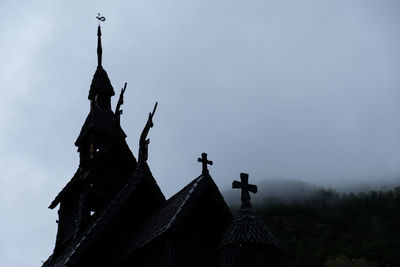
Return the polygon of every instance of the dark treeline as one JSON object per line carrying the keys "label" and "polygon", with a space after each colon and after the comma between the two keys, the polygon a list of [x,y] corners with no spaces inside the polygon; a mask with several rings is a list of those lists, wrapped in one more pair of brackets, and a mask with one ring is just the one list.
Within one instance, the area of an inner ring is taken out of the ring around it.
{"label": "dark treeline", "polygon": [[280,242],[284,252],[284,266],[400,266],[400,194],[393,191],[371,191],[367,193],[344,193],[340,194],[333,190],[319,189],[301,201],[294,201],[281,200],[275,197],[264,198],[264,201],[258,201],[254,206],[259,216],[263,218],[268,226]]}

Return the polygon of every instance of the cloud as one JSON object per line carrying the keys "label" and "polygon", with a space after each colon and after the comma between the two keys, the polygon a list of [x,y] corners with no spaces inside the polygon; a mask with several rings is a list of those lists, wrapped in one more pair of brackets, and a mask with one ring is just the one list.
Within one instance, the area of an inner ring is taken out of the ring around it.
{"label": "cloud", "polygon": [[[116,92],[128,81],[122,124],[132,151],[136,154],[139,135],[155,101],[160,101],[150,134],[149,163],[160,186],[167,196],[171,196],[200,173],[201,167],[195,160],[203,151],[215,162],[210,171],[219,187],[227,187],[240,172],[247,172],[257,181],[273,177],[284,177],[322,184],[339,184],[349,180],[362,182],[379,179],[383,181],[400,175],[400,128],[397,117],[400,112],[399,50],[400,38],[397,32],[399,4],[394,1],[377,4],[373,1],[301,1],[266,2],[214,1],[184,2],[180,1],[123,1],[84,3],[76,1],[61,3],[40,2],[19,4],[3,0],[0,9],[9,11],[2,15],[0,51],[0,86],[2,94],[0,99],[1,145],[0,173],[2,210],[11,216],[2,223],[2,241],[14,237],[12,242],[1,244],[0,257],[4,266],[35,266],[51,253],[55,237],[55,212],[46,209],[50,201],[70,178],[78,166],[78,155],[73,145],[89,109],[87,94],[96,64],[96,14],[100,11],[107,19],[103,26],[103,62]],[[24,262],[15,253],[26,250]]]}

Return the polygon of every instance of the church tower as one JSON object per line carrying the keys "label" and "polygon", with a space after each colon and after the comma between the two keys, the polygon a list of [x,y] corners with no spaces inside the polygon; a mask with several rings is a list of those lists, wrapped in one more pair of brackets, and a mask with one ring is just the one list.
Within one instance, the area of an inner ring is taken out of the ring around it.
{"label": "church tower", "polygon": [[98,41],[97,48],[97,55],[98,65],[91,84],[88,97],[90,101],[90,111],[83,125],[75,144],[78,148],[80,160],[79,168],[72,179],[58,195],[49,207],[53,209],[60,203],[57,238],[55,251],[61,250],[74,240],[90,221],[96,212],[103,209],[121,189],[126,183],[130,175],[136,169],[137,163],[125,140],[126,136],[120,125],[120,107],[123,101],[123,96],[126,86],[122,90],[115,113],[111,110],[111,98],[115,93],[107,74],[102,65],[101,28],[99,24],[97,32]]}
{"label": "church tower", "polygon": [[232,188],[241,188],[241,207],[237,214],[229,225],[219,245],[219,267],[245,267],[249,266],[258,267],[276,267],[280,266],[281,256],[282,251],[280,245],[262,219],[257,216],[251,205],[249,192],[257,193],[257,186],[248,183],[248,173],[240,173],[241,181],[233,181]]}

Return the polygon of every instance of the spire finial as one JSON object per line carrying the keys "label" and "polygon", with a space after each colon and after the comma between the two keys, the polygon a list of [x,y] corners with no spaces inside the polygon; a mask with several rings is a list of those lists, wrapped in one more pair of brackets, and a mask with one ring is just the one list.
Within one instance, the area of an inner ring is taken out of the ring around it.
{"label": "spire finial", "polygon": [[104,22],[106,20],[105,17],[100,15],[100,13],[97,14],[99,15],[95,17],[99,20],[98,31],[97,30],[98,41],[97,54],[98,58],[98,66],[101,66],[102,64],[102,53],[101,36],[101,31],[100,22]]}
{"label": "spire finial", "polygon": [[232,186],[232,188],[239,188],[242,190],[241,195],[241,199],[242,203],[241,208],[251,208],[252,206],[250,202],[250,196],[249,192],[256,193],[257,193],[257,186],[248,183],[248,179],[249,175],[246,173],[240,173],[240,182],[238,181],[233,181]]}

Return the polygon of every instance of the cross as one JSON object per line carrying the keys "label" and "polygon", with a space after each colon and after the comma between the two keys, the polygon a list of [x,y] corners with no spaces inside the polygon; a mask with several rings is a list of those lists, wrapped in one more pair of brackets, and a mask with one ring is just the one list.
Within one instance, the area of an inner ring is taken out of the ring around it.
{"label": "cross", "polygon": [[240,173],[240,177],[241,181],[233,181],[232,186],[232,188],[241,188],[241,197],[242,203],[241,208],[251,208],[252,206],[250,202],[250,196],[249,191],[255,194],[256,192],[257,194],[257,186],[248,183],[248,176],[250,176],[246,173]]}
{"label": "cross", "polygon": [[200,158],[198,158],[198,162],[202,162],[202,174],[204,175],[209,173],[207,168],[207,164],[212,165],[213,165],[213,162],[208,160],[207,157],[207,153],[202,153],[202,157]]}

